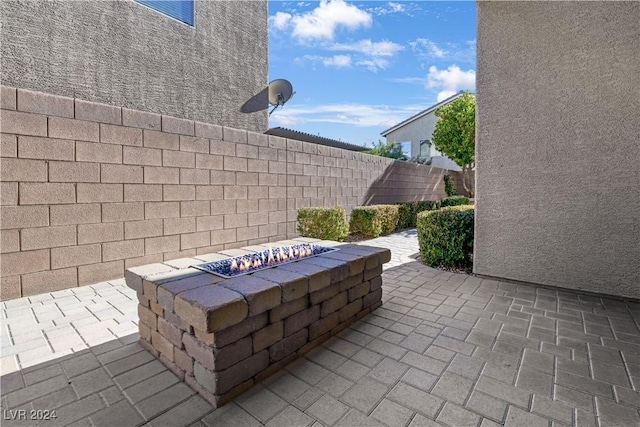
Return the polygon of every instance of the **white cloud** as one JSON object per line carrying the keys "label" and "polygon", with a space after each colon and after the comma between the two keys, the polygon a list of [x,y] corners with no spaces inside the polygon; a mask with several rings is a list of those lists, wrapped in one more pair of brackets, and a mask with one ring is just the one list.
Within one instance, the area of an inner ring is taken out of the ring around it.
{"label": "white cloud", "polygon": [[280,30],[284,29],[289,23],[292,17],[292,15],[288,13],[278,11],[274,16],[269,17],[269,21],[272,27],[276,28]]}
{"label": "white cloud", "polygon": [[[319,6],[310,11],[297,13],[295,11],[285,12],[278,12],[268,19],[272,30],[289,31],[291,35],[298,44],[316,49],[343,53],[338,55],[328,56],[321,56],[315,53],[296,58],[294,62],[299,63],[312,63],[314,67],[321,62],[326,67],[345,68],[356,66],[364,67],[373,72],[387,68],[390,63],[389,59],[406,48],[401,45],[388,40],[374,41],[367,39],[342,43],[333,41],[339,28],[355,29],[370,26],[372,22],[371,14],[343,0],[321,0]],[[405,7],[402,3],[390,2],[385,7],[400,13]]]}
{"label": "white cloud", "polygon": [[454,91],[444,90],[445,91],[440,91],[437,95],[437,102],[440,102],[456,94],[458,92]]}
{"label": "white cloud", "polygon": [[415,40],[408,43],[413,51],[417,53],[418,56],[426,59],[437,58],[443,58],[448,52],[441,48],[434,42],[428,39],[424,38],[419,38]]}
{"label": "white cloud", "polygon": [[461,70],[457,65],[450,65],[447,69],[440,70],[435,66],[430,66],[428,76],[427,74],[426,88],[440,90],[437,96],[438,102],[443,100],[459,91],[464,89],[471,90],[475,90],[475,70],[471,69],[466,71]]}
{"label": "white cloud", "polygon": [[429,61],[437,59],[445,59],[452,62],[463,63],[475,63],[476,59],[476,40],[470,40],[458,43],[458,42],[437,43],[431,40],[424,38],[418,38],[408,43],[411,49],[415,54],[417,58],[425,61]]}
{"label": "white cloud", "polygon": [[306,54],[301,57],[294,58],[294,63],[301,64],[305,62],[310,62],[314,65],[313,69],[315,69],[315,65],[318,63],[322,63],[326,67],[342,68],[346,68],[351,67],[352,63],[352,58],[348,55],[335,55],[331,56],[311,55]]}
{"label": "white cloud", "polygon": [[368,56],[372,56],[376,57],[381,56],[392,56],[404,49],[404,47],[396,43],[386,40],[378,42],[373,42],[369,39],[364,39],[359,41],[350,43],[336,43],[330,46],[326,49],[338,51],[347,51],[358,52]]}
{"label": "white cloud", "polygon": [[358,61],[357,64],[366,67],[370,71],[376,73],[380,69],[386,69],[389,63],[390,62],[385,59],[377,57],[371,57],[371,58]]}
{"label": "white cloud", "polygon": [[394,13],[395,12],[404,12],[406,9],[404,5],[399,3],[391,2],[389,2],[388,5]]}
{"label": "white cloud", "polygon": [[412,12],[418,7],[413,3],[401,2],[388,2],[386,4],[374,7],[369,8],[366,10],[375,15],[379,16],[383,16],[393,14],[404,14],[409,16],[413,16],[411,12]]}
{"label": "white cloud", "polygon": [[421,85],[425,85],[426,83],[426,78],[424,77],[405,77],[401,78],[388,78],[385,80],[396,83],[410,84]]}
{"label": "white cloud", "polygon": [[326,47],[327,50],[350,52],[356,53],[358,57],[356,65],[362,66],[373,72],[376,72],[381,69],[386,69],[389,64],[389,60],[384,58],[392,58],[395,54],[404,49],[404,47],[396,43],[385,40],[378,42],[373,42],[369,39],[365,39],[349,43],[335,43]]}
{"label": "white cloud", "polygon": [[288,127],[292,127],[297,125],[305,121],[299,118],[294,115],[288,114],[290,110],[284,110],[285,107],[278,109],[276,109],[270,117],[270,119],[273,123],[274,126]]}
{"label": "white cloud", "polygon": [[334,55],[334,56],[322,59],[325,66],[332,66],[338,68],[351,67],[351,57],[348,55]]}
{"label": "white cloud", "polygon": [[377,72],[378,70],[385,69],[389,66],[389,58],[393,57],[396,53],[404,49],[404,47],[391,41],[372,42],[371,40],[367,39],[349,43],[322,44],[319,48],[332,51],[345,52],[351,52],[355,55],[340,54],[329,57],[316,55],[305,55],[294,60],[297,63],[311,62],[315,65],[316,63],[321,62],[326,66],[332,66],[338,68],[346,68],[354,65],[364,67],[373,72]]}
{"label": "white cloud", "polygon": [[275,111],[270,118],[272,126],[291,126],[307,122],[324,123],[336,123],[352,125],[359,127],[375,126],[380,127],[390,127],[426,108],[423,104],[396,106],[346,103],[345,104],[307,105],[288,105]]}
{"label": "white cloud", "polygon": [[279,12],[270,18],[270,22],[273,28],[280,30],[284,30],[290,26],[292,27],[292,35],[301,41],[314,40],[333,40],[336,30],[341,27],[352,30],[362,27],[369,27],[372,22],[371,14],[358,8],[357,6],[347,3],[343,0],[321,0],[319,6],[311,11],[299,14],[291,14]]}
{"label": "white cloud", "polygon": [[476,59],[476,39],[464,41],[464,46],[455,45],[453,46],[454,52],[451,59],[456,61],[468,63],[475,63]]}

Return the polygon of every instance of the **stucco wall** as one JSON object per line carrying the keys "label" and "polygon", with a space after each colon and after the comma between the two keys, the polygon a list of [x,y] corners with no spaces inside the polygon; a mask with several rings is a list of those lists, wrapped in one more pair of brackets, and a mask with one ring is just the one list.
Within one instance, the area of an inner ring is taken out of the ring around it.
{"label": "stucco wall", "polygon": [[[435,129],[435,123],[438,118],[432,113],[430,113],[410,123],[409,123],[394,131],[389,133],[386,137],[387,141],[406,142],[411,142],[411,156],[418,156],[420,153],[420,140],[430,140]],[[432,145],[431,148],[430,156],[437,156],[441,155]]]}
{"label": "stucco wall", "polygon": [[1,68],[2,84],[163,114],[256,131],[265,131],[268,125],[266,109],[250,114],[240,112],[240,106],[267,86],[267,1],[195,1],[195,27],[189,26],[131,0],[117,1],[0,1],[1,33]]}
{"label": "stucco wall", "polygon": [[[411,157],[419,156],[420,152],[420,140],[431,140],[438,117],[432,112],[413,121],[390,133],[386,137],[387,141],[404,142],[411,142]],[[430,155],[433,160],[432,166],[458,171],[462,170],[458,165],[440,152],[432,145],[430,147]]]}
{"label": "stucco wall", "polygon": [[636,298],[640,297],[640,148],[640,2],[478,2],[477,115],[477,181],[474,273],[485,275]]}
{"label": "stucco wall", "polygon": [[[123,277],[125,268],[270,241],[296,236],[297,208],[311,206],[343,206],[348,213],[357,205],[416,200],[437,200],[445,196],[443,177],[445,170],[356,152],[184,119],[2,86],[0,93],[0,155],[0,278],[0,300],[35,294]],[[459,174],[453,173],[454,182],[459,183]]]}

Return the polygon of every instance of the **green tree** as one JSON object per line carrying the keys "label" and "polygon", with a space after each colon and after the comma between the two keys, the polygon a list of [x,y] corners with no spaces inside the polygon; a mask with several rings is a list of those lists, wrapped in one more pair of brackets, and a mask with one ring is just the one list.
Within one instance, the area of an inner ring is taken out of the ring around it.
{"label": "green tree", "polygon": [[407,160],[407,158],[402,151],[402,147],[400,143],[394,141],[388,142],[384,142],[380,140],[371,149],[366,151],[366,153],[399,160]]}
{"label": "green tree", "polygon": [[471,172],[475,164],[475,96],[466,92],[454,100],[436,109],[435,114],[439,119],[435,125],[435,130],[432,137],[432,142],[436,149],[447,156],[462,168],[462,181],[463,187],[472,198],[474,194],[474,187]]}

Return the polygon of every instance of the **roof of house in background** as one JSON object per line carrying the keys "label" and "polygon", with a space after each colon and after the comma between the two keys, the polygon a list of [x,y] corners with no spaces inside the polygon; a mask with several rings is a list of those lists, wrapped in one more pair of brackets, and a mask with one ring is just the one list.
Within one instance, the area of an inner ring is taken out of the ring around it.
{"label": "roof of house in background", "polygon": [[303,141],[327,146],[355,151],[367,151],[369,148],[362,146],[319,136],[281,127],[276,127],[267,130],[265,134]]}
{"label": "roof of house in background", "polygon": [[381,131],[381,135],[386,137],[390,133],[432,112],[439,107],[448,103],[452,101],[463,94],[465,91],[461,91],[448,98],[416,114],[401,122],[382,132]]}

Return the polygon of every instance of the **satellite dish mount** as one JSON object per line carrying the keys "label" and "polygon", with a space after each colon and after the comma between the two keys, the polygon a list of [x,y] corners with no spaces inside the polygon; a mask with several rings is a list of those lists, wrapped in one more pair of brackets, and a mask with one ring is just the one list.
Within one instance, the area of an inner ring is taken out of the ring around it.
{"label": "satellite dish mount", "polygon": [[295,93],[293,90],[292,84],[288,81],[284,79],[276,79],[269,83],[268,88],[268,99],[269,103],[275,107],[269,112],[269,115],[279,107],[284,105]]}

